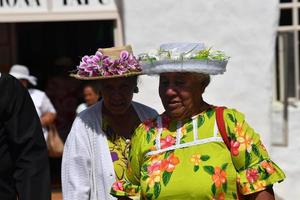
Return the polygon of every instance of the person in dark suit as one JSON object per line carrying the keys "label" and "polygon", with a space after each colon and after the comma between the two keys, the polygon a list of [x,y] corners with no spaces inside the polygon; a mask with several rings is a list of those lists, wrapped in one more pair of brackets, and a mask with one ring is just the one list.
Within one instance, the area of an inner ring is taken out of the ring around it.
{"label": "person in dark suit", "polygon": [[43,134],[41,127],[40,121],[31,98],[26,88],[22,86],[20,82],[9,74],[0,74],[0,200],[50,200],[50,178],[48,158],[47,149]]}

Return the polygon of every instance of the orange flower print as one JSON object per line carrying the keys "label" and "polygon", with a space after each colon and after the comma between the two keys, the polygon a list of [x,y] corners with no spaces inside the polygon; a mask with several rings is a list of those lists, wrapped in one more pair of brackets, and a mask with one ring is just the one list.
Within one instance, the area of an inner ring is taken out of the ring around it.
{"label": "orange flower print", "polygon": [[216,196],[211,199],[213,200],[225,200],[225,193],[222,192],[220,193]]}
{"label": "orange flower print", "polygon": [[268,162],[265,160],[261,162],[261,166],[266,170],[268,174],[273,174],[275,172],[275,168],[273,166],[272,162]]}
{"label": "orange flower print", "polygon": [[239,151],[240,143],[236,141],[231,140],[230,143],[230,151],[233,156],[238,156],[239,155]]}
{"label": "orange flower print", "polygon": [[159,170],[154,170],[156,171],[152,171],[149,175],[149,179],[148,177],[147,182],[149,186],[150,187],[154,187],[155,183],[159,183],[161,179],[161,171]]}
{"label": "orange flower print", "polygon": [[258,180],[260,181],[255,182],[253,185],[255,191],[260,191],[265,189],[267,184],[266,185],[266,181],[262,180]]}
{"label": "orange flower print", "polygon": [[124,181],[119,180],[121,181],[116,181],[112,184],[114,185],[112,186],[114,191],[124,191],[123,182]]}
{"label": "orange flower print", "polygon": [[226,182],[226,172],[219,167],[218,166],[214,168],[214,173],[212,177],[212,179],[215,184],[217,188],[220,188],[222,184]]}
{"label": "orange flower print", "polygon": [[234,132],[238,135],[243,135],[244,133],[242,129],[244,128],[242,126],[244,125],[241,123],[237,123],[235,127],[234,128]]}
{"label": "orange flower print", "polygon": [[175,144],[176,142],[175,137],[174,139],[171,135],[167,135],[166,137],[160,140],[161,145],[161,149],[167,148]]}
{"label": "orange flower print", "polygon": [[241,188],[243,194],[248,194],[252,191],[251,188],[250,184],[248,183],[242,186],[242,190]]}
{"label": "orange flower print", "polygon": [[237,140],[240,144],[239,150],[242,151],[247,150],[248,154],[249,153],[252,151],[252,147],[253,141],[251,137],[243,132],[241,132],[241,133],[237,138]]}
{"label": "orange flower print", "polygon": [[248,169],[246,172],[246,176],[248,180],[250,183],[254,183],[258,178],[258,170],[256,169]]}
{"label": "orange flower print", "polygon": [[225,194],[226,193],[222,192],[218,195],[217,200],[225,200]]}
{"label": "orange flower print", "polygon": [[199,154],[195,154],[191,156],[193,157],[190,158],[190,160],[194,165],[199,166],[200,162],[201,162],[200,157],[201,159],[201,155]]}
{"label": "orange flower print", "polygon": [[153,156],[151,159],[151,163],[147,168],[148,173],[149,177],[147,180],[149,187],[153,187],[155,183],[156,182],[160,182],[161,178],[161,160],[158,159],[158,156]]}
{"label": "orange flower print", "polygon": [[161,169],[162,171],[173,172],[176,166],[180,161],[178,157],[177,158],[173,152],[167,159],[162,160]]}

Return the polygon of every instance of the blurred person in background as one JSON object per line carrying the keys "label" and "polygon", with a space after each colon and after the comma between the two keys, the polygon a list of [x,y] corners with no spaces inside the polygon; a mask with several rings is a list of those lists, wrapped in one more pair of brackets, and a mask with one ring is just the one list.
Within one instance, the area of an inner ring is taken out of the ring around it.
{"label": "blurred person in background", "polygon": [[22,83],[24,87],[28,88],[28,90],[33,101],[41,123],[44,135],[45,140],[47,141],[48,133],[47,127],[54,123],[54,122],[56,118],[56,111],[50,100],[46,94],[46,93],[40,90],[33,88],[29,88],[30,85],[35,86],[37,85],[37,81],[36,77],[30,75],[29,71],[27,67],[23,65],[13,65],[11,68],[9,73],[16,78]]}
{"label": "blurred person in background", "polygon": [[[143,121],[158,114],[155,110],[145,105],[132,101],[133,93],[138,92],[137,83],[137,76],[141,74],[141,69],[138,60],[133,56],[131,46],[129,46],[100,49],[93,56],[84,56],[78,68],[78,72],[72,76],[80,80],[95,80],[99,83],[102,100],[78,114],[74,122],[65,144],[62,163],[62,178],[63,200],[112,200],[117,199],[109,194],[111,184],[116,180],[123,179],[124,173],[127,166],[128,152],[131,136],[135,128]],[[132,193],[133,196],[139,195]]]}
{"label": "blurred person in background", "polygon": [[83,88],[83,97],[85,102],[80,104],[77,108],[76,111],[77,114],[89,107],[93,105],[98,102],[101,96],[99,89],[99,87],[96,82],[92,82],[85,84]]}
{"label": "blurred person in background", "polygon": [[0,200],[50,200],[50,177],[46,143],[44,140],[39,118],[37,114],[31,98],[26,88],[23,87],[17,79],[8,74],[0,74]]}

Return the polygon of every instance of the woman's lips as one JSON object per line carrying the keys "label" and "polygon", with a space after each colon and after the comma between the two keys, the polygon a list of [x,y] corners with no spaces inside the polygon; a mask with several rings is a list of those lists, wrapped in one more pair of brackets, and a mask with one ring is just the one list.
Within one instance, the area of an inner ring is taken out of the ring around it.
{"label": "woman's lips", "polygon": [[167,104],[169,108],[172,108],[170,109],[175,108],[176,108],[180,106],[181,106],[181,102],[175,101],[177,102],[170,102]]}

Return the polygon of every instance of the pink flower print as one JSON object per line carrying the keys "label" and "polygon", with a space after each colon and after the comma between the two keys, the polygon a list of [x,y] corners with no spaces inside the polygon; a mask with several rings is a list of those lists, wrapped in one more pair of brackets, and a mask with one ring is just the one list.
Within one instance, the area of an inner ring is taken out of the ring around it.
{"label": "pink flower print", "polygon": [[238,156],[239,155],[239,151],[240,143],[236,141],[231,140],[230,143],[230,150],[232,155],[234,156]]}
{"label": "pink flower print", "polygon": [[246,172],[246,176],[248,180],[250,183],[254,183],[258,178],[258,173],[257,169],[248,169]]}
{"label": "pink flower print", "polygon": [[163,115],[162,118],[162,125],[164,129],[166,128],[167,129],[169,127],[171,120],[167,115]]}
{"label": "pink flower print", "polygon": [[171,135],[167,135],[166,137],[161,139],[160,141],[161,145],[161,149],[167,148],[175,144],[176,142],[175,137],[174,139]]}
{"label": "pink flower print", "polygon": [[156,126],[156,121],[152,119],[149,119],[143,122],[144,128],[147,132],[152,128]]}
{"label": "pink flower print", "polygon": [[115,181],[113,184],[113,190],[116,191],[124,191],[123,183],[120,179],[120,181]]}

